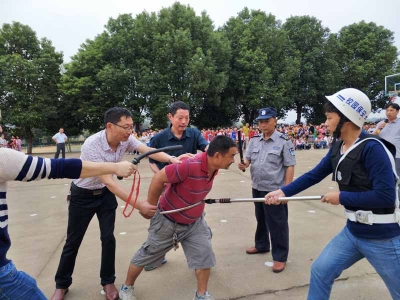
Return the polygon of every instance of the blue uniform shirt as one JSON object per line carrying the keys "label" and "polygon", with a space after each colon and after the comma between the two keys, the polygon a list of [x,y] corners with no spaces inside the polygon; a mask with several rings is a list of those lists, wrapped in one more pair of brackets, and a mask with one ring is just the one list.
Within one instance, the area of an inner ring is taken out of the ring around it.
{"label": "blue uniform shirt", "polygon": [[[208,143],[201,134],[199,130],[195,128],[187,128],[183,133],[181,138],[179,139],[172,134],[170,126],[161,132],[155,135],[150,141],[150,147],[155,148],[160,148],[169,146],[182,145],[183,149],[180,150],[168,151],[168,154],[176,157],[182,154],[187,153],[197,154],[197,150],[204,151],[208,144]],[[149,158],[150,163],[155,163],[160,170],[165,167],[169,163],[159,162]]]}

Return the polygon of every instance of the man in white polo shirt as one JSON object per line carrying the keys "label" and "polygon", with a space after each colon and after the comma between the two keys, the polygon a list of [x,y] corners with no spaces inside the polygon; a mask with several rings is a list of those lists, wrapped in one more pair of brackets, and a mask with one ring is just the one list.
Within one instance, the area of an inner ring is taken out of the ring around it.
{"label": "man in white polo shirt", "polygon": [[65,142],[67,141],[67,137],[64,132],[64,130],[62,127],[58,130],[60,131],[52,137],[52,140],[56,143],[57,147],[56,153],[54,158],[58,158],[61,150],[62,154],[62,158],[65,158]]}
{"label": "man in white polo shirt", "polygon": [[[115,181],[112,174],[75,180],[71,183],[71,197],[69,203],[69,210],[67,236],[56,275],[55,274],[56,288],[51,300],[63,300],[72,282],[72,276],[78,251],[91,219],[96,214],[99,222],[101,237],[102,253],[100,273],[101,283],[105,292],[107,300],[118,300],[118,291],[114,285],[115,277],[115,257],[116,243],[114,235],[114,226],[118,204],[115,196],[126,202],[129,196],[128,191]],[[104,119],[105,129],[89,137],[82,146],[81,157],[82,161],[105,162],[117,162],[121,161],[125,152],[137,151],[141,153],[155,149],[149,147],[135,139],[131,134],[134,128],[131,112],[125,108],[115,107],[106,111]],[[145,201],[138,201],[135,206],[144,217],[150,218],[155,214],[157,207]],[[158,161],[173,163],[180,163],[180,160],[163,152],[159,152],[148,156]]]}
{"label": "man in white polo shirt", "polygon": [[382,121],[377,124],[376,129],[373,134],[379,135],[380,137],[393,144],[396,148],[396,154],[395,161],[396,169],[398,176],[400,173],[400,118],[399,120],[398,115],[400,107],[397,103],[390,103],[385,107],[386,111],[386,115],[387,119]]}

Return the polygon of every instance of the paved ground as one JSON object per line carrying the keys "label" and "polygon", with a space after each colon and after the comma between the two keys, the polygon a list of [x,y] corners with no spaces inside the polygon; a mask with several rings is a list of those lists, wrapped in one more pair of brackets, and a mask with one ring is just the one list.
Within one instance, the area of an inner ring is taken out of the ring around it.
{"label": "paved ground", "polygon": [[[252,203],[218,204],[206,206],[207,221],[214,233],[213,244],[217,259],[217,266],[213,268],[209,286],[209,290],[216,299],[238,299],[265,300],[286,299],[297,300],[306,299],[308,287],[310,266],[324,247],[345,224],[341,207],[335,207],[315,201],[290,202],[290,241],[291,249],[286,270],[278,275],[263,263],[272,261],[271,254],[257,255],[245,255],[245,249],[253,244],[255,225],[254,208]],[[44,180],[39,182],[24,183],[14,182],[9,184],[9,229],[13,244],[9,254],[19,268],[34,276],[45,293],[50,298],[54,288],[54,276],[65,239],[67,219],[67,206],[65,200],[68,190],[70,180]],[[187,268],[182,248],[167,254],[168,263],[155,271],[142,273],[137,282],[136,293],[139,300],[177,300],[192,299],[192,293],[196,286],[194,273]],[[100,293],[101,287],[99,283],[100,249],[98,221],[94,218],[87,232],[79,253],[71,287],[67,299],[71,300],[92,299],[105,299]],[[383,283],[369,264],[364,260],[344,272],[334,286],[331,299],[376,299],[385,300],[391,298]],[[115,234],[117,239],[116,268],[116,283],[118,287],[123,283],[132,254],[138,249],[147,236],[148,221],[135,212],[128,220],[122,216],[121,200],[117,217]],[[223,170],[217,177],[209,198],[230,197],[251,197],[250,175],[248,170],[244,173],[238,170],[236,165],[232,165],[230,170]],[[295,177],[312,168],[326,154],[326,150],[296,151],[298,163]],[[327,178],[318,185],[302,193],[302,195],[320,195],[337,187]],[[145,197],[151,177],[148,163],[145,159],[139,166],[142,177],[141,200]],[[132,182],[131,178],[120,183],[129,189]],[[66,157],[78,157],[79,153],[68,153]],[[127,155],[126,159],[131,160],[133,156]],[[43,156],[52,157],[51,153]]]}

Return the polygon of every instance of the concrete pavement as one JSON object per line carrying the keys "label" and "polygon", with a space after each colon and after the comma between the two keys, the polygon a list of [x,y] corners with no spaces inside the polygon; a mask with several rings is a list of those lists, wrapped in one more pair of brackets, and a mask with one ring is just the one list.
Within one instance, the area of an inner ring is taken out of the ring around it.
{"label": "concrete pavement", "polygon": [[[212,271],[208,290],[217,300],[228,299],[273,300],[278,299],[306,299],[308,287],[310,266],[325,246],[344,226],[343,208],[320,203],[319,201],[291,202],[289,206],[290,252],[287,267],[283,273],[274,274],[270,267],[265,266],[265,262],[272,262],[271,254],[253,255],[246,255],[245,249],[253,245],[255,226],[254,207],[252,203],[216,204],[206,206],[206,219],[213,232],[213,245],[217,260],[217,265]],[[70,180],[43,180],[29,183],[9,182],[8,198],[9,210],[9,228],[12,244],[8,257],[14,261],[18,269],[23,270],[36,278],[40,287],[49,298],[54,290],[54,276],[65,240],[67,220],[67,205],[65,199],[69,188]],[[187,267],[183,251],[180,248],[167,254],[168,263],[153,271],[141,273],[136,285],[136,295],[139,300],[177,300],[192,299],[196,284],[194,272]],[[101,251],[98,222],[95,217],[91,223],[79,252],[73,278],[73,283],[67,296],[67,300],[90,299],[104,299],[100,292],[99,274]],[[378,299],[382,300],[391,299],[390,295],[382,281],[365,259],[344,272],[334,286],[331,299]],[[134,253],[146,239],[149,221],[144,219],[135,211],[129,219],[125,219],[122,214],[123,201],[119,201],[115,233],[117,242],[116,265],[116,284],[118,288],[124,282],[130,259]],[[251,197],[251,186],[249,169],[244,173],[237,169],[237,165],[232,165],[230,170],[221,170],[215,181],[213,189],[207,198],[238,197]],[[296,177],[314,167],[326,153],[326,150],[296,151],[298,165],[294,168]],[[144,199],[152,176],[147,160],[143,160],[139,166],[142,179],[140,199]],[[302,193],[301,195],[321,195],[338,187],[327,177],[319,184]],[[121,182],[128,190],[133,182],[131,178]],[[79,157],[79,153],[67,153],[67,157]],[[127,154],[126,159],[130,160],[134,157]]]}

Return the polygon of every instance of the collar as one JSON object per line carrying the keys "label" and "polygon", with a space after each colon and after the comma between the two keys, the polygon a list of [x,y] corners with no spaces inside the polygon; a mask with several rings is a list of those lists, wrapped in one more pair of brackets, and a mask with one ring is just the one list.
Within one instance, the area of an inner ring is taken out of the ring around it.
{"label": "collar", "polygon": [[395,123],[396,124],[398,122],[399,118],[395,118],[394,121],[390,122],[387,123]]}
{"label": "collar", "polygon": [[205,171],[203,172],[208,173],[207,155],[207,152],[202,152],[201,154],[200,152],[201,158],[201,167],[202,171]]}
{"label": "collar", "polygon": [[[203,171],[207,174],[209,174],[208,171],[207,153],[208,152],[203,152],[199,154],[201,157],[201,167],[202,171]],[[209,180],[211,181],[218,173],[218,171],[217,169]]]}
{"label": "collar", "polygon": [[100,137],[101,145],[104,151],[113,151],[110,146],[107,140],[106,131],[105,129],[100,132]]}
{"label": "collar", "polygon": [[[168,134],[168,140],[175,139],[177,139],[174,135],[171,130],[172,125],[171,125],[167,128]],[[189,131],[187,127],[182,134],[181,140],[182,139],[183,139],[187,137],[191,137],[190,131]]]}
{"label": "collar", "polygon": [[[362,130],[357,140],[355,141],[358,141],[358,140],[363,138],[367,136],[368,135],[370,135],[368,133]],[[355,143],[357,142],[353,142]]]}
{"label": "collar", "polygon": [[[282,134],[276,131],[278,130],[274,130],[273,134],[268,138],[271,139],[273,141],[274,141]],[[268,141],[264,139],[263,133],[262,132],[259,138],[260,142],[262,140]]]}

